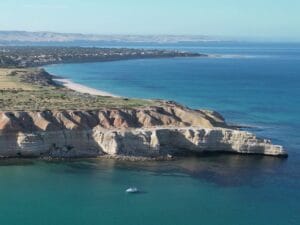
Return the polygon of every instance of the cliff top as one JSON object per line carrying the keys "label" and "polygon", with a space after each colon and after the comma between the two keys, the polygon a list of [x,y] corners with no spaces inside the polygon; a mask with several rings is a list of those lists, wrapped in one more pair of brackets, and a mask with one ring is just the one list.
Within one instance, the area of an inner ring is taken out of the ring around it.
{"label": "cliff top", "polygon": [[160,104],[157,102],[148,100],[136,99],[130,99],[117,97],[101,96],[96,96],[73,91],[55,83],[52,79],[53,77],[42,69],[34,68],[29,68],[25,69],[0,69],[0,107],[1,111],[26,111],[49,110],[89,110],[103,108],[126,108],[143,107]]}
{"label": "cliff top", "polygon": [[1,157],[41,156],[62,157],[96,157],[103,154],[118,155],[158,156],[178,152],[186,152],[223,151],[250,154],[260,154],[280,156],[287,156],[286,151],[280,146],[272,145],[269,140],[256,138],[255,135],[242,131],[238,131],[237,127],[228,125],[222,116],[216,112],[204,110],[193,110],[175,103],[159,100],[128,99],[119,97],[99,96],[76,92],[52,81],[54,77],[42,69],[32,68],[30,69],[0,69],[0,141],[2,145]]}
{"label": "cliff top", "polygon": [[[26,69],[0,69],[0,118],[4,119],[4,124],[13,120],[7,118],[14,119],[19,118],[21,114],[28,113],[29,117],[36,118],[41,118],[50,113],[55,118],[59,115],[72,115],[67,117],[72,118],[74,114],[87,112],[94,115],[98,118],[99,114],[103,113],[105,118],[109,118],[105,124],[114,127],[137,127],[161,125],[176,126],[196,126],[211,127],[216,126],[223,127],[227,127],[223,117],[215,112],[203,110],[193,110],[171,101],[136,99],[117,97],[92,95],[84,93],[80,93],[67,88],[53,81],[54,77],[42,69],[36,68],[28,68]],[[20,120],[17,124],[21,124]]]}

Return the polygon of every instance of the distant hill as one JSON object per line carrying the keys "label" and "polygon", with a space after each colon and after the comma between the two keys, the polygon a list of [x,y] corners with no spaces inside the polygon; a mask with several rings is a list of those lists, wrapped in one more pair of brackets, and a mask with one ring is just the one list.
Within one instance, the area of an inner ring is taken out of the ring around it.
{"label": "distant hill", "polygon": [[0,44],[27,43],[54,43],[94,42],[105,42],[128,43],[168,43],[191,42],[197,42],[218,41],[218,39],[206,36],[202,36],[198,35],[197,36],[179,35],[103,35],[91,34],[69,33],[43,32],[12,31],[0,31]]}

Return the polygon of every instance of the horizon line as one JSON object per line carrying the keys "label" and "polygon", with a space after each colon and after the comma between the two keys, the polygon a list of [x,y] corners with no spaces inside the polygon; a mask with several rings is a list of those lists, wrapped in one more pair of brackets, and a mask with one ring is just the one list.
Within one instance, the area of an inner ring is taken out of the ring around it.
{"label": "horizon line", "polygon": [[[153,37],[180,37],[211,38],[211,40],[203,40],[201,41],[232,42],[273,42],[300,43],[300,38],[282,37],[259,36],[229,36],[219,35],[197,34],[172,34],[168,33],[160,34],[150,34],[128,33],[101,33],[93,32],[95,33],[85,32],[65,32],[49,30],[21,30],[23,29],[1,30],[0,28],[0,32],[12,32],[37,33],[35,34],[42,33],[50,33],[64,35],[72,35],[95,36],[113,36],[126,37],[124,36],[148,37],[152,36]],[[197,42],[191,40],[188,42]],[[197,40],[200,41],[202,40]],[[40,41],[35,41],[38,42]]]}

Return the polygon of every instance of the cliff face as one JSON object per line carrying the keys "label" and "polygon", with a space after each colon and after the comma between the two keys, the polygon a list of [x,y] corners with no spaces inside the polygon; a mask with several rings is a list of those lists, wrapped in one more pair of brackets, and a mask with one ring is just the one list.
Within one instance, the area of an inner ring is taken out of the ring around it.
{"label": "cliff face", "polygon": [[209,111],[192,110],[172,103],[168,103],[161,107],[156,106],[136,109],[108,109],[89,111],[52,111],[30,112],[0,112],[0,153],[1,157],[32,156],[75,157],[94,157],[105,154],[114,155],[141,156],[160,156],[170,154],[179,154],[189,152],[220,151],[253,154],[278,155],[287,155],[282,147],[273,145],[267,140],[258,139],[252,134],[229,127],[218,113]]}

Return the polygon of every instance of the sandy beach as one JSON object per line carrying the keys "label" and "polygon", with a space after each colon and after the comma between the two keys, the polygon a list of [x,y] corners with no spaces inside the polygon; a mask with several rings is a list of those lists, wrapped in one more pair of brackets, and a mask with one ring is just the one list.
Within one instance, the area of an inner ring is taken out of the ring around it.
{"label": "sandy beach", "polygon": [[93,95],[105,96],[116,97],[121,97],[107,92],[92,88],[79,84],[67,79],[53,79],[53,81],[57,82],[57,83],[62,85],[72,90],[82,93],[87,93]]}

